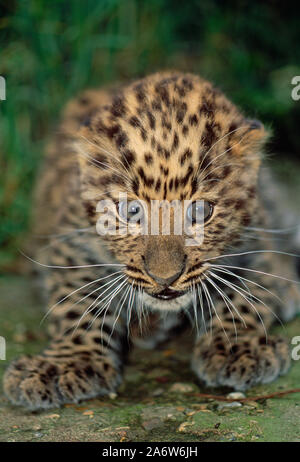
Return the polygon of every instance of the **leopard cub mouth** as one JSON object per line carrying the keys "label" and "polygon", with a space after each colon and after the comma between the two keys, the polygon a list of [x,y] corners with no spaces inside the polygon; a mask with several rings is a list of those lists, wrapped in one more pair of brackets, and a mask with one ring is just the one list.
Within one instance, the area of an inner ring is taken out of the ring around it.
{"label": "leopard cub mouth", "polygon": [[162,300],[171,300],[179,297],[185,294],[185,291],[178,291],[173,289],[169,287],[167,287],[160,292],[158,293],[151,294],[152,297]]}

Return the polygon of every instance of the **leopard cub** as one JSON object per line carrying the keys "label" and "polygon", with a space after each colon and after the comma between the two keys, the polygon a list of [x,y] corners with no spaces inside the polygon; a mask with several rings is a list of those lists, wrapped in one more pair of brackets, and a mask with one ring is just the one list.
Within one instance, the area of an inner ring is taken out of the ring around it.
{"label": "leopard cub", "polygon": [[[275,215],[265,204],[264,190],[268,190],[269,173],[260,168],[268,134],[262,123],[246,118],[220,91],[198,76],[177,72],[165,72],[154,74],[116,90],[88,90],[66,107],[58,133],[49,145],[38,183],[35,206],[36,224],[35,234],[48,235],[48,244],[35,258],[43,265],[44,286],[48,301],[50,343],[38,356],[23,356],[10,364],[4,376],[4,391],[12,403],[33,409],[53,407],[114,392],[121,383],[123,369],[129,349],[135,345],[151,349],[185,329],[190,318],[195,328],[195,344],[191,367],[200,380],[209,387],[227,386],[241,391],[260,383],[268,383],[287,371],[291,363],[287,340],[267,333],[277,319],[290,320],[300,307],[298,286],[292,282],[297,277],[292,258],[278,252],[267,228],[272,228]],[[158,207],[158,230],[144,232],[155,203],[172,205],[173,201],[188,204],[181,208],[180,216],[187,225],[181,233],[175,232],[176,212],[169,206],[169,232],[162,232],[162,224],[166,209]],[[98,233],[99,219],[103,225],[107,232]],[[113,205],[108,213],[102,201]],[[189,240],[200,233],[203,238]]]}

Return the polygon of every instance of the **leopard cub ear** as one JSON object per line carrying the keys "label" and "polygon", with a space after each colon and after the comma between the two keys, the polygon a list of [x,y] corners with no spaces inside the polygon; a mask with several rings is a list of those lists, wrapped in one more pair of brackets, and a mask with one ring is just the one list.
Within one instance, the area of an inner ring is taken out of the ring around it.
{"label": "leopard cub ear", "polygon": [[256,119],[245,119],[245,123],[249,126],[249,130],[259,130],[263,129],[263,125],[262,122]]}
{"label": "leopard cub ear", "polygon": [[245,134],[244,143],[243,143],[245,147],[248,146],[254,150],[258,150],[263,147],[263,146],[267,141],[271,135],[270,131],[266,129],[262,122],[256,119],[245,119],[244,121],[246,130]]}
{"label": "leopard cub ear", "polygon": [[230,142],[231,147],[233,155],[237,157],[246,157],[250,160],[251,157],[258,160],[260,159],[263,152],[263,148],[266,142],[271,134],[264,126],[259,120],[253,119],[242,119],[239,123],[237,128],[232,135]]}

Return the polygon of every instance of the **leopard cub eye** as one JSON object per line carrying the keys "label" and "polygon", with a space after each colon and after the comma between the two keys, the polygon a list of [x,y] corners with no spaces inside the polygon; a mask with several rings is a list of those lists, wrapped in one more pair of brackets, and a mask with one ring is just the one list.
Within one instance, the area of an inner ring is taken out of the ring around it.
{"label": "leopard cub eye", "polygon": [[198,224],[205,223],[211,216],[213,212],[213,206],[210,202],[202,200],[198,200],[190,204],[188,208],[187,209],[186,213],[188,221],[193,224],[197,223]]}
{"label": "leopard cub eye", "polygon": [[133,223],[140,223],[142,220],[144,216],[144,210],[142,205],[139,201],[135,200],[134,201],[126,202],[128,201],[123,201],[119,202],[118,207],[118,211],[121,218],[128,222]]}

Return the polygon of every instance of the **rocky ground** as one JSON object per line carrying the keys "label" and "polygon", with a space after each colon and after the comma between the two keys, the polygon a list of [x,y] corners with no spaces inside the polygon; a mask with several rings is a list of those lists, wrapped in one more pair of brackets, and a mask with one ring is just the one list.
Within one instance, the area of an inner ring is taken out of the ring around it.
{"label": "rocky ground", "polygon": [[[191,346],[189,339],[183,337],[180,341],[153,352],[136,351],[131,355],[129,364],[126,370],[126,379],[116,398],[97,399],[42,412],[31,412],[10,405],[1,393],[0,398],[0,441],[97,441],[102,442],[125,441],[161,441],[165,442],[224,441],[300,441],[300,394],[292,394],[277,398],[230,405],[197,396],[198,392],[213,393],[217,391],[204,389],[199,386],[189,368],[189,353]],[[43,313],[33,293],[31,281],[21,276],[0,277],[0,335],[7,339],[7,361],[0,361],[0,380],[6,366],[11,359],[23,353],[36,353],[46,342],[45,327],[39,325]],[[300,361],[293,361],[293,365],[288,375],[267,386],[258,386],[248,391],[247,396],[256,396],[300,386]],[[285,327],[285,333],[279,325],[275,330],[284,334],[291,338],[300,334],[300,316]],[[230,390],[217,390],[218,394],[226,395]]]}

